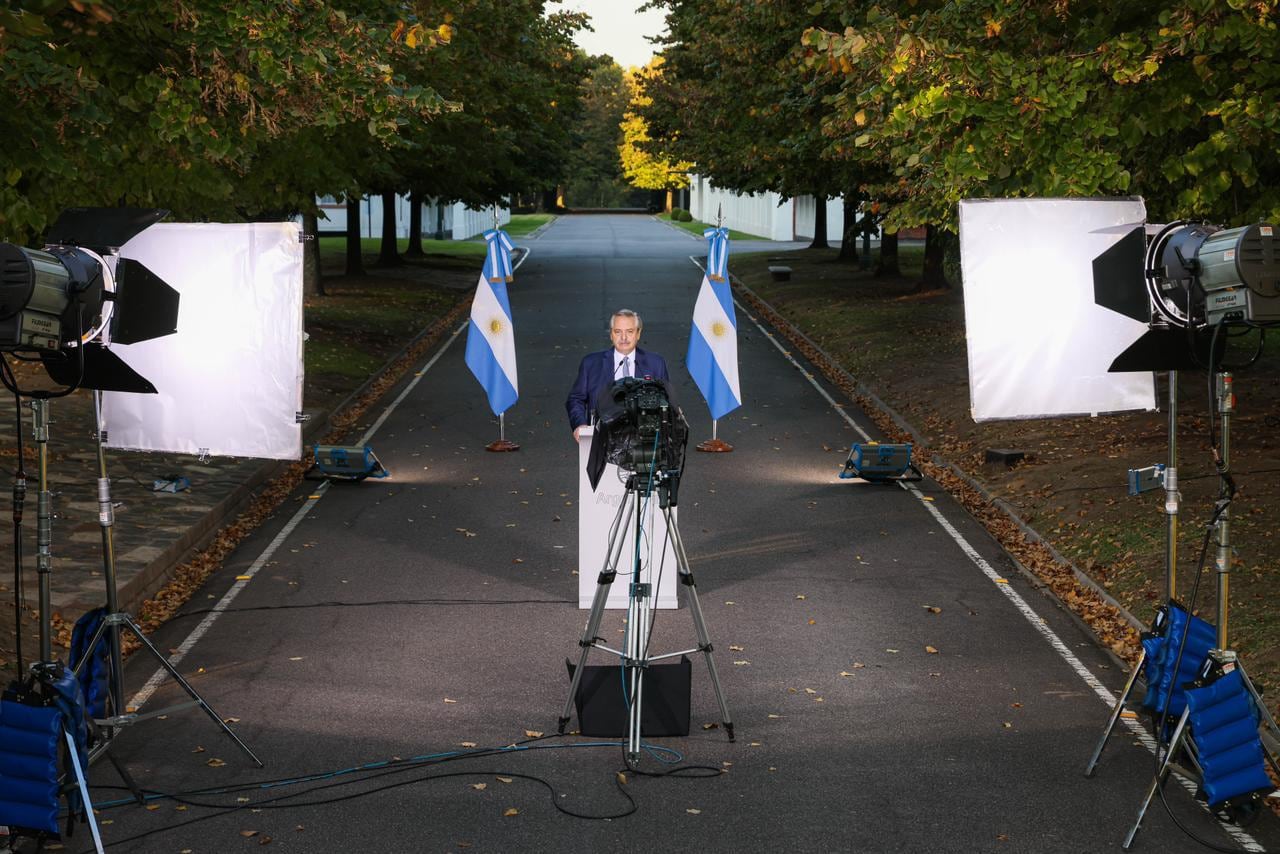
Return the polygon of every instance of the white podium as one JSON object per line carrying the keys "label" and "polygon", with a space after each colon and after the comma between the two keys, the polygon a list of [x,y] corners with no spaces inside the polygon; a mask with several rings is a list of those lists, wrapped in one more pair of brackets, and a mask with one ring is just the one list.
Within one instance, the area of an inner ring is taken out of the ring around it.
{"label": "white podium", "polygon": [[[591,427],[585,426],[579,430],[579,550],[578,561],[580,609],[590,609],[595,596],[600,573],[606,559],[609,533],[626,492],[617,467],[607,463],[597,488],[593,493],[587,474],[587,466],[593,432]],[[672,609],[679,607],[677,562],[673,543],[667,535],[666,519],[659,507],[657,494],[639,500],[644,512],[643,528],[646,533],[641,542],[642,581],[653,585],[656,608]],[[625,542],[617,567],[618,573],[609,591],[606,608],[627,609],[635,547],[634,516],[628,529],[619,533]]]}

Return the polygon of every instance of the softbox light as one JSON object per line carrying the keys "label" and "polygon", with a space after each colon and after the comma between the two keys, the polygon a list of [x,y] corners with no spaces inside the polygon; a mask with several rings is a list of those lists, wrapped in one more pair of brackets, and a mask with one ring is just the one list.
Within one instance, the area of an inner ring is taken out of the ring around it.
{"label": "softbox light", "polygon": [[290,223],[246,224],[155,224],[121,247],[121,258],[138,260],[181,294],[176,335],[132,344],[114,343],[110,348],[154,383],[157,395],[105,392],[102,411],[107,448],[276,459],[300,459],[303,364],[302,282],[303,249],[297,225]]}
{"label": "softbox light", "polygon": [[961,201],[959,210],[960,236],[972,415],[975,421],[1083,415],[1156,408],[1153,373],[1109,373],[1112,360],[1146,332],[1148,324],[1095,304],[1093,261],[1136,229],[1144,228],[1145,206],[1140,198],[1119,199],[1025,199]]}

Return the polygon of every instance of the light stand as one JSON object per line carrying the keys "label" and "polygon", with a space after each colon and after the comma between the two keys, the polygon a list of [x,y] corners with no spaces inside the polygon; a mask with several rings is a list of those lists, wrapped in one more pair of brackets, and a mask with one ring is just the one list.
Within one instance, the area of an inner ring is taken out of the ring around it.
{"label": "light stand", "polygon": [[20,397],[15,394],[15,410],[17,434],[17,458],[12,493],[12,518],[14,529],[14,587],[15,645],[15,677],[21,681],[24,673],[22,626],[25,604],[25,595],[23,573],[24,564],[22,528],[27,489],[27,480],[22,439],[22,418]]}
{"label": "light stand", "polygon": [[[1166,602],[1175,601],[1177,591],[1177,554],[1179,515],[1181,495],[1178,489],[1177,465],[1178,403],[1177,370],[1169,370],[1168,375],[1168,462],[1163,475],[1165,495],[1166,533],[1166,564],[1165,568],[1166,586]],[[1107,724],[1086,766],[1085,777],[1093,777],[1104,749],[1120,718],[1146,662],[1146,648],[1142,647],[1139,657],[1131,671],[1125,684],[1113,707]]]}
{"label": "light stand", "polygon": [[[1218,673],[1239,672],[1242,684],[1262,722],[1277,734],[1280,730],[1234,651],[1230,649],[1228,632],[1230,549],[1229,504],[1219,508],[1215,524],[1218,537],[1216,558],[1217,588],[1217,649],[1211,650],[1202,672],[1202,680]],[[1172,766],[1172,761],[1187,735],[1192,711],[1189,703],[1178,720],[1158,769],[1145,794],[1136,819],[1123,844],[1125,851],[1131,847],[1152,799],[1163,784]],[[1232,374],[1223,371],[1215,374],[1216,403],[1221,423],[1221,449],[1218,462],[1220,474],[1225,477],[1230,473],[1230,420],[1235,408]],[[1280,776],[1280,764],[1264,745],[1262,753],[1274,771]],[[1157,740],[1162,735],[1156,731]]]}
{"label": "light stand", "polygon": [[[632,763],[640,760],[644,673],[650,663],[698,652],[704,655],[727,735],[733,742],[734,730],[712,655],[713,649],[674,513],[678,477],[662,472],[629,474],[624,496],[611,527],[604,563],[584,632],[579,641],[580,658],[572,676],[568,698],[558,723],[558,731],[563,735],[570,719],[590,650],[599,649],[622,659],[630,703],[628,711],[627,760]],[[660,655],[650,655],[649,646],[654,601],[651,588],[652,562],[645,567],[646,575],[641,577],[640,549],[645,527],[645,508],[656,492],[674,548],[680,582],[686,589],[697,641],[697,647]],[[615,579],[623,548],[629,539],[633,542],[632,576],[628,605],[626,652],[609,648],[598,635],[611,585]]]}
{"label": "light stand", "polygon": [[[119,728],[193,706],[199,706],[212,721],[230,737],[255,765],[263,767],[262,762],[155,646],[128,613],[121,611],[117,596],[113,536],[114,514],[104,452],[105,432],[102,428],[101,411],[101,392],[93,390],[96,422],[95,441],[99,474],[98,480],[99,522],[102,529],[104,569],[107,603],[103,619],[85,648],[86,653],[75,669],[77,677],[91,659],[98,644],[105,636],[109,650],[109,695],[112,715],[95,722],[104,728],[105,738],[94,751],[91,759],[107,749]],[[123,674],[120,638],[122,628],[128,630],[137,638],[141,645],[183,689],[190,696],[190,701],[143,714],[126,711],[123,698]],[[42,575],[42,615],[46,614],[45,583]],[[46,619],[42,624],[42,632],[47,625]]]}

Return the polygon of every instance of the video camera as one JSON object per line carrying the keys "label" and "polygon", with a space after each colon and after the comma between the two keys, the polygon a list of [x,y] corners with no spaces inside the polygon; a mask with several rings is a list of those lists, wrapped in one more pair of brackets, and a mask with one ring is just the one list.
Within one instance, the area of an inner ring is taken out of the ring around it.
{"label": "video camera", "polygon": [[642,479],[677,481],[682,470],[688,437],[688,426],[681,410],[673,401],[668,383],[650,378],[625,378],[614,383],[601,398],[592,450],[592,464],[589,471],[594,488],[606,461]]}

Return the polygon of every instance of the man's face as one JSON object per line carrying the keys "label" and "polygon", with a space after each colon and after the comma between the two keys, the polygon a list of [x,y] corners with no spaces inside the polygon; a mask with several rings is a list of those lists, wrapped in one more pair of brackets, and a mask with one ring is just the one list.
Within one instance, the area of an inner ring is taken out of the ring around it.
{"label": "man's face", "polygon": [[640,338],[641,331],[637,327],[636,318],[628,316],[613,316],[611,323],[611,329],[610,334],[613,345],[618,352],[624,355],[628,355],[634,351]]}

